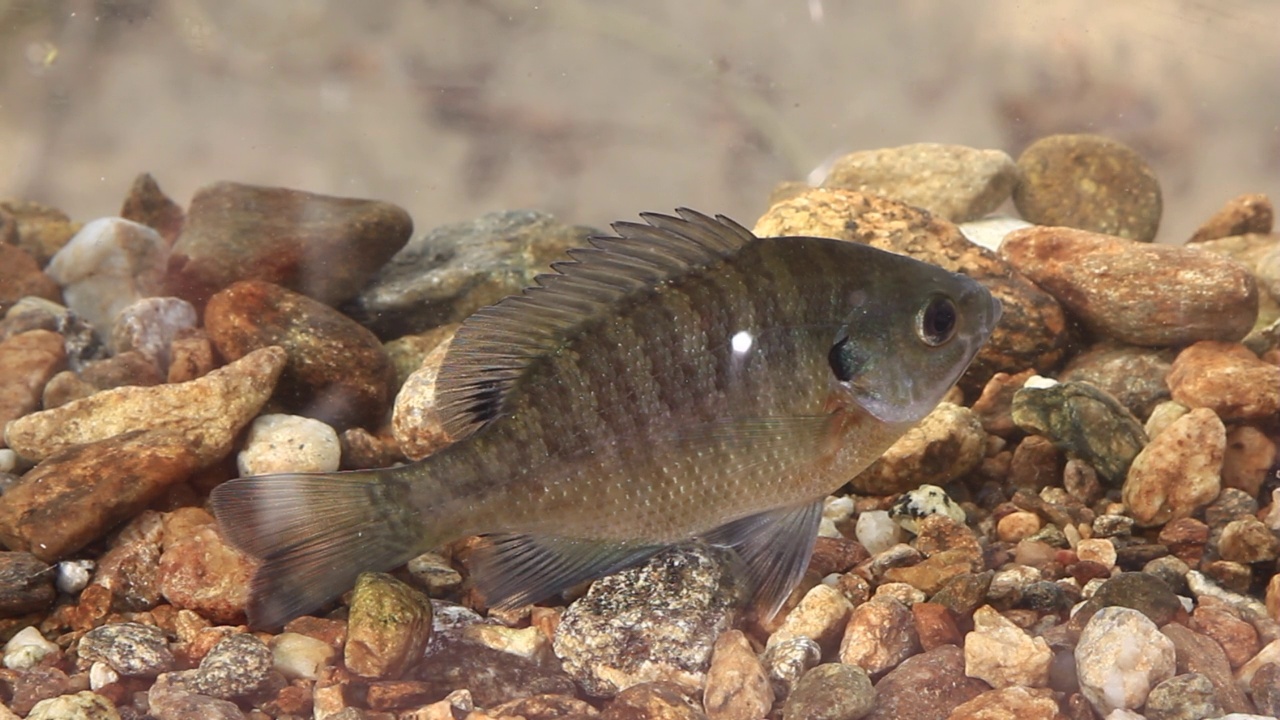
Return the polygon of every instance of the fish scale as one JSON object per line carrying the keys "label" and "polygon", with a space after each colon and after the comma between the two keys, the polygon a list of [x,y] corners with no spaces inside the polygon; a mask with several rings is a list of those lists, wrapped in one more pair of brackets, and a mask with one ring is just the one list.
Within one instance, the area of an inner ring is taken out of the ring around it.
{"label": "fish scale", "polygon": [[823,498],[867,465],[932,408],[965,369],[1000,317],[999,305],[979,283],[918,261],[859,245],[821,238],[758,238],[731,221],[681,209],[679,216],[643,215],[648,224],[618,223],[618,237],[598,238],[527,291],[478,312],[458,330],[437,377],[436,398],[443,426],[459,441],[418,463],[375,471],[239,478],[214,489],[213,508],[229,540],[262,562],[251,589],[250,621],[272,627],[343,592],[362,570],[388,570],[433,547],[476,533],[489,538],[472,555],[472,578],[493,605],[527,602],[640,561],[668,545],[697,537],[732,548],[742,558],[764,612],[775,611],[803,571],[813,546]]}

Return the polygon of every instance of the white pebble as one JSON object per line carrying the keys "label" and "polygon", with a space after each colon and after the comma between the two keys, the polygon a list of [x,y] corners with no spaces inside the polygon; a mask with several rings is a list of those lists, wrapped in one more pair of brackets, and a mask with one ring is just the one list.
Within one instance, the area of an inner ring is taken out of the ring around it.
{"label": "white pebble", "polygon": [[120,677],[118,673],[108,664],[104,662],[98,661],[90,665],[89,676],[90,689],[96,691],[106,686],[119,681]]}
{"label": "white pebble", "polygon": [[821,517],[818,532],[818,537],[837,538],[842,537],[834,522],[829,517]]}
{"label": "white pebble", "polygon": [[341,457],[341,448],[337,433],[331,426],[314,419],[282,414],[268,414],[256,418],[250,428],[243,450],[237,455],[237,463],[241,476],[246,476],[290,472],[332,472],[338,469]]}
{"label": "white pebble", "polygon": [[966,520],[966,513],[957,503],[948,496],[943,488],[929,484],[923,484],[901,496],[894,504],[890,511],[891,517],[906,530],[913,533],[918,531],[918,521],[930,515],[943,515],[963,524]]}
{"label": "white pebble", "polygon": [[57,566],[56,585],[59,591],[72,596],[78,595],[89,583],[96,565],[96,561],[85,559],[79,560],[70,560],[59,562]]}
{"label": "white pebble", "polygon": [[959,224],[958,228],[965,237],[971,242],[994,252],[998,250],[1006,235],[1016,230],[1033,226],[1022,219],[999,215],[992,215],[980,219]]}
{"label": "white pebble", "polygon": [[859,543],[863,545],[872,556],[877,555],[900,542],[901,538],[901,529],[890,517],[887,511],[877,510],[862,513],[858,518],[855,528],[855,534]]}
{"label": "white pebble", "polygon": [[304,679],[315,680],[335,655],[334,649],[327,643],[315,638],[297,633],[285,632],[276,636],[271,640],[270,647],[272,652],[273,668],[288,679]]}
{"label": "white pebble", "polygon": [[1058,384],[1058,380],[1037,375],[1033,375],[1024,382],[1023,387],[1033,389],[1045,389],[1050,388]]}
{"label": "white pebble", "polygon": [[17,456],[15,451],[8,448],[0,449],[0,472],[13,472],[17,465]]}
{"label": "white pebble", "polygon": [[57,645],[45,639],[41,633],[33,626],[28,626],[17,633],[5,644],[3,663],[6,668],[13,670],[24,670],[32,668],[46,656],[58,650]]}
{"label": "white pebble", "polygon": [[829,519],[834,523],[842,522],[852,517],[854,512],[854,502],[852,498],[848,496],[830,496],[825,499],[822,513],[823,517]]}

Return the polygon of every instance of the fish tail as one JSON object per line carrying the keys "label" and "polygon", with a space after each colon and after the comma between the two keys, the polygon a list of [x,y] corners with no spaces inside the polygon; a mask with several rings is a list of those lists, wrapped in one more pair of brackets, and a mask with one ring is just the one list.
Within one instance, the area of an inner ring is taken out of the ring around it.
{"label": "fish tail", "polygon": [[280,474],[233,479],[213,489],[211,504],[225,538],[237,548],[261,561],[252,581],[247,609],[249,624],[257,628],[277,628],[294,617],[317,608],[352,587],[361,572],[390,570],[435,544],[407,498],[407,484],[384,471],[322,474]]}

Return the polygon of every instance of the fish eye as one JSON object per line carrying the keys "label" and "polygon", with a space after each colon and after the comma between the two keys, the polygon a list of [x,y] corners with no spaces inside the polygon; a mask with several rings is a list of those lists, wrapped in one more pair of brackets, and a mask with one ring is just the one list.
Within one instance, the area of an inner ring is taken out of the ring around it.
{"label": "fish eye", "polygon": [[834,343],[828,352],[828,361],[834,375],[840,382],[849,382],[863,371],[865,364],[865,358],[858,353],[856,347],[849,337],[843,336]]}
{"label": "fish eye", "polygon": [[957,307],[948,296],[932,296],[917,314],[917,335],[925,344],[934,347],[941,346],[947,342],[954,336],[959,316]]}

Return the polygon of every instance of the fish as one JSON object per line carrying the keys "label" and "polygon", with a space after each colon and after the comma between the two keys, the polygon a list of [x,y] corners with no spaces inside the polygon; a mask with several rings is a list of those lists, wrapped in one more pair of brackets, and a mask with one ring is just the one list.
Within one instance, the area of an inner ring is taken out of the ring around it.
{"label": "fish", "polygon": [[226,540],[258,561],[246,608],[251,626],[269,628],[316,609],[348,590],[362,571],[388,571],[433,548],[476,534],[484,538],[472,554],[471,578],[491,607],[512,607],[545,599],[576,585],[632,566],[673,545],[693,540],[731,548],[754,591],[755,604],[773,616],[802,576],[814,547],[824,499],[879,457],[894,441],[928,414],[960,377],[1001,318],[1001,305],[981,283],[919,260],[842,240],[812,237],[758,237],[731,219],[680,208],[675,215],[641,213],[643,222],[614,222],[612,236],[595,236],[520,293],[476,312],[459,327],[438,372],[435,409],[453,443],[416,462],[388,468],[333,473],[261,475],[228,480],[212,490],[211,507]]}

